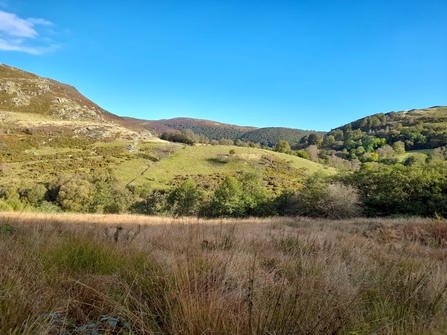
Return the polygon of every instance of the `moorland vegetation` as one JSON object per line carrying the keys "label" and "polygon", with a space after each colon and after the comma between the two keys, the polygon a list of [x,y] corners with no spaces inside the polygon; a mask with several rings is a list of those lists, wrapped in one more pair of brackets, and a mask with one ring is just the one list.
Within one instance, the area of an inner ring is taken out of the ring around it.
{"label": "moorland vegetation", "polygon": [[332,221],[319,219],[285,218],[222,220],[176,219],[144,216],[17,213],[2,213],[0,227],[0,257],[2,269],[0,276],[0,334],[11,334],[241,334],[443,334],[447,326],[446,306],[447,272],[445,258],[447,223],[441,220],[415,219],[358,219]]}
{"label": "moorland vegetation", "polygon": [[[164,120],[158,123],[119,117],[101,109],[71,87],[0,64],[0,334],[8,334],[318,334],[443,334],[446,328],[447,274],[445,255],[447,239],[447,141],[447,107],[441,107],[369,116],[326,133],[293,131],[282,128],[252,129],[194,120]],[[148,132],[149,127],[159,127],[160,133]]]}

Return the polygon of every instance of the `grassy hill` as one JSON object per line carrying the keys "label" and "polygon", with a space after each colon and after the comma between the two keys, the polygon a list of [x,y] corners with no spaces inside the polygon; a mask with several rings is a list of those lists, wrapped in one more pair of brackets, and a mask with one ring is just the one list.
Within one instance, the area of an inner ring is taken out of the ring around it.
{"label": "grassy hill", "polygon": [[[220,181],[225,174],[235,174],[242,171],[283,174],[290,170],[296,173],[317,171],[324,169],[322,165],[297,157],[260,149],[244,147],[202,145],[188,146],[166,142],[157,139],[133,140],[122,139],[108,142],[96,141],[86,137],[52,136],[37,134],[4,134],[1,139],[0,160],[2,164],[0,172],[3,186],[39,182],[46,182],[62,174],[79,174],[102,173],[111,170],[123,185],[131,183],[138,185],[149,183],[157,188],[166,188],[174,184],[174,180],[193,175],[198,181],[212,175]],[[287,184],[287,179],[285,175],[280,178]],[[279,172],[269,171],[274,166]],[[235,154],[228,154],[232,148]]]}
{"label": "grassy hill", "polygon": [[35,133],[75,135],[83,134],[90,137],[106,139],[121,137],[132,137],[142,135],[147,136],[151,135],[140,127],[128,122],[124,119],[103,109],[84,96],[74,87],[2,64],[0,64],[0,130],[19,133],[23,131],[29,131]]}
{"label": "grassy hill", "polygon": [[305,173],[323,169],[321,165],[296,157],[259,149],[223,146],[186,146],[162,141],[150,134],[147,129],[163,129],[157,126],[181,130],[208,131],[218,136],[226,137],[231,131],[236,138],[257,128],[227,125],[210,121],[181,118],[171,120],[149,121],[119,117],[106,111],[79,93],[74,87],[5,65],[0,65],[0,160],[0,177],[3,188],[12,186],[25,187],[33,183],[48,183],[62,175],[99,175],[111,172],[122,186],[149,184],[155,188],[169,188],[188,176],[211,189],[226,175],[236,175],[242,172],[257,172],[264,175],[265,182],[273,191],[283,188]]}

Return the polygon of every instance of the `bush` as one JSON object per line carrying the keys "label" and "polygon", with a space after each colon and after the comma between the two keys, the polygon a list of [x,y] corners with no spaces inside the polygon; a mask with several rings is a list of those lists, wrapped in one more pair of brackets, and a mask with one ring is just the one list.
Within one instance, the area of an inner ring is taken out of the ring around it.
{"label": "bush", "polygon": [[191,216],[196,214],[198,209],[199,204],[200,194],[194,181],[190,178],[185,181],[179,186],[173,189],[169,194],[167,198],[167,203],[170,208],[170,212],[175,216]]}
{"label": "bush", "polygon": [[81,179],[72,179],[60,187],[57,197],[57,201],[61,206],[63,210],[77,212],[87,212],[93,200],[94,188],[92,184],[89,181]]}
{"label": "bush", "polygon": [[0,200],[0,211],[10,212],[13,211],[13,207],[7,203],[3,200]]}
{"label": "bush", "polygon": [[242,217],[246,215],[242,198],[243,193],[242,188],[242,184],[235,178],[231,176],[226,176],[224,180],[221,184],[215,191],[211,201],[208,205],[201,207],[200,216],[209,217]]}
{"label": "bush", "polygon": [[155,190],[151,193],[141,195],[144,199],[144,200],[136,202],[129,207],[129,210],[131,213],[148,215],[166,215],[167,205],[166,201],[167,197],[165,191],[161,190]]}
{"label": "bush", "polygon": [[352,186],[339,183],[330,183],[327,177],[321,174],[317,173],[312,176],[308,177],[302,189],[295,194],[291,193],[284,193],[281,197],[278,203],[280,207],[279,212],[285,212],[294,215],[313,217],[318,217],[332,219],[340,219],[359,216],[361,213],[360,201],[358,191]]}

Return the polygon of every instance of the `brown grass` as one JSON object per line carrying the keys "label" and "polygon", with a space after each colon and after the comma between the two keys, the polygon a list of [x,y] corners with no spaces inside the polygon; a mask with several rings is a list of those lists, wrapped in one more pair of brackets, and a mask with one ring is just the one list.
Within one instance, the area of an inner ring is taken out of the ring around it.
{"label": "brown grass", "polygon": [[137,334],[442,334],[447,327],[446,303],[447,271],[446,254],[447,222],[422,219],[363,219],[336,221],[289,218],[205,221],[194,218],[175,219],[135,216],[11,213],[0,213],[0,220],[0,330],[0,334],[91,334],[95,330],[103,334]]}

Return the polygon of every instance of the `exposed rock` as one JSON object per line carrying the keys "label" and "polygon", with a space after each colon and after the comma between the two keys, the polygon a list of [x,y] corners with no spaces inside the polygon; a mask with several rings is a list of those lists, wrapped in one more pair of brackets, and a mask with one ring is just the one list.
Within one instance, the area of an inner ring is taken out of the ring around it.
{"label": "exposed rock", "polygon": [[70,131],[90,137],[102,139],[106,138],[124,136],[137,139],[152,137],[150,133],[141,126],[134,124],[126,119],[108,112],[82,95],[75,87],[61,83],[51,79],[39,77],[33,74],[0,63],[0,120],[13,128],[22,128],[27,129],[31,127],[48,131],[53,127],[61,132],[65,127]]}

